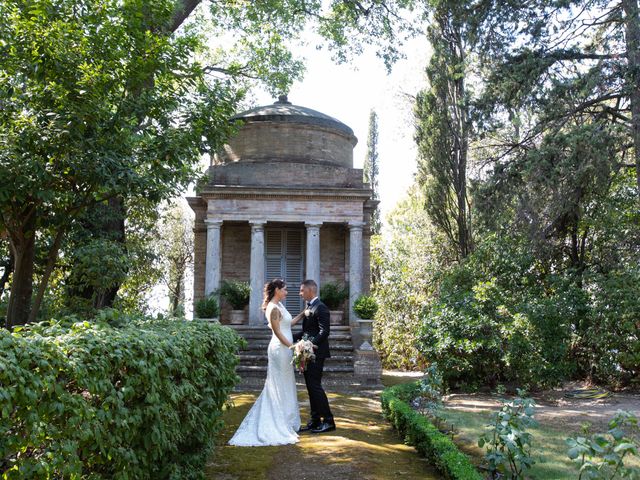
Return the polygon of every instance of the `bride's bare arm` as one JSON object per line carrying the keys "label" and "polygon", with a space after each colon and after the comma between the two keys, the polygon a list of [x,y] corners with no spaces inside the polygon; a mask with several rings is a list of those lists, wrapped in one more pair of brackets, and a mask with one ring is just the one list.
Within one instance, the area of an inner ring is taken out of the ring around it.
{"label": "bride's bare arm", "polygon": [[296,324],[302,319],[304,315],[304,311],[300,313],[297,316],[292,319],[292,326]]}
{"label": "bride's bare arm", "polygon": [[281,313],[277,308],[273,308],[272,313],[271,311],[269,322],[274,333],[281,343],[288,347],[290,347],[292,344],[282,333],[280,329]]}

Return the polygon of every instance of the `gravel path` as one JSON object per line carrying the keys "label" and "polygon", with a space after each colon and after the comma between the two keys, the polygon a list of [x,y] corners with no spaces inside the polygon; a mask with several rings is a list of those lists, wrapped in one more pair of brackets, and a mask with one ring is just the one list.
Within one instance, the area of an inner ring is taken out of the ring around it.
{"label": "gravel path", "polygon": [[[423,458],[418,456],[414,449],[403,444],[397,434],[381,416],[379,400],[375,392],[367,393],[349,393],[329,394],[330,403],[336,420],[337,430],[328,434],[316,435],[308,433],[302,434],[299,444],[275,447],[233,447],[225,445],[258,395],[255,392],[232,395],[235,407],[228,410],[224,416],[226,425],[219,437],[219,444],[212,457],[207,471],[209,479],[228,480],[250,479],[281,480],[329,479],[334,480],[384,480],[398,477],[410,480],[427,480],[440,478]],[[303,422],[308,418],[308,400],[305,392],[299,392],[299,398]]]}

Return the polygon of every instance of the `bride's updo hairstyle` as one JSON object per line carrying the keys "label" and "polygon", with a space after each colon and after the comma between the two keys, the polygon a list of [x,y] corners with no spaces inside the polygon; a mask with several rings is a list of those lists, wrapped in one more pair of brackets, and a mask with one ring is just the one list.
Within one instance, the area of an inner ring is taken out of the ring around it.
{"label": "bride's updo hairstyle", "polygon": [[265,284],[263,295],[263,299],[262,310],[266,310],[268,304],[273,298],[277,289],[282,289],[287,284],[281,279],[277,278]]}

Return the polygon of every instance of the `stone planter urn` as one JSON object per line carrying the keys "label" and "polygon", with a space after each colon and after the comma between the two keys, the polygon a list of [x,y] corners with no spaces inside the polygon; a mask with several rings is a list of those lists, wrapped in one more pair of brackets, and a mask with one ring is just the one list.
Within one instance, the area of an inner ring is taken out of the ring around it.
{"label": "stone planter urn", "polygon": [[361,350],[373,350],[372,343],[373,324],[373,320],[369,319],[358,319],[358,331],[359,337],[362,342],[358,348]]}
{"label": "stone planter urn", "polygon": [[343,324],[344,311],[340,310],[331,310],[330,313],[330,325],[338,326]]}
{"label": "stone planter urn", "polygon": [[246,319],[246,315],[244,310],[231,310],[230,313],[230,324],[236,325],[240,325],[246,323],[245,321]]}

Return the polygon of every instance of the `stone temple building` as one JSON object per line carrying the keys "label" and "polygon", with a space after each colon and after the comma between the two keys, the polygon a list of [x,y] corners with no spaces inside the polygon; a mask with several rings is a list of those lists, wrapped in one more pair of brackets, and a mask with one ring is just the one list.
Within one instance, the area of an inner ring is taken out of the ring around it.
{"label": "stone temple building", "polygon": [[[277,277],[284,278],[291,289],[285,305],[294,316],[303,308],[297,291],[301,280],[311,278],[321,284],[334,280],[349,286],[350,295],[345,307],[345,324],[358,325],[352,309],[356,297],[369,291],[370,273],[370,215],[376,204],[369,185],[363,183],[362,169],[353,168],[353,149],[357,141],[351,128],[328,115],[290,103],[283,95],[276,103],[241,112],[232,118],[241,125],[237,133],[213,160],[208,172],[208,182],[188,201],[195,214],[195,301],[217,289],[222,279],[250,281],[251,295],[247,318],[249,326],[265,325],[261,307],[264,282]],[[228,324],[229,311],[222,310],[220,321]]]}

